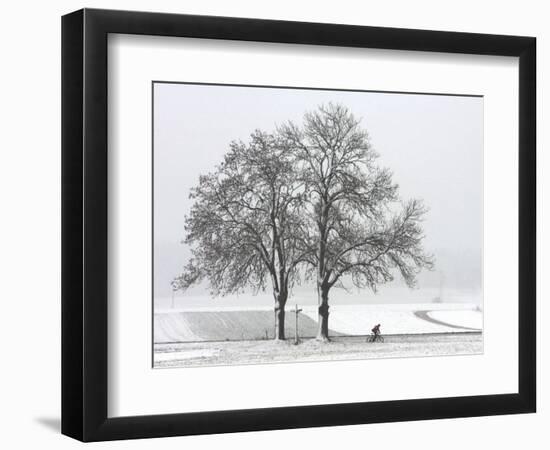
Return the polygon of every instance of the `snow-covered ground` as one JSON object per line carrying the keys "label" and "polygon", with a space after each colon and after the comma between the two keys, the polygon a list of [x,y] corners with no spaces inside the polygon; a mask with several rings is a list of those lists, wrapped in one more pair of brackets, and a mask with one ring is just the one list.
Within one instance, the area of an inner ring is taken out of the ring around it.
{"label": "snow-covered ground", "polygon": [[[404,287],[395,287],[389,288],[381,287],[379,291],[375,294],[369,291],[352,289],[346,291],[342,289],[333,289],[330,294],[330,304],[332,308],[341,305],[380,305],[384,306],[406,304],[431,304],[437,298],[443,298],[444,305],[460,303],[481,305],[483,301],[482,290],[476,290],[453,289],[447,288],[442,291],[438,288],[419,288],[411,289]],[[271,309],[273,305],[273,295],[269,292],[262,292],[255,294],[248,293],[227,295],[222,297],[211,297],[203,292],[199,293],[191,289],[183,295],[177,295],[173,298],[165,297],[155,297],[154,302],[155,312],[172,311],[179,310],[184,311],[204,307],[209,311],[211,307],[220,312],[226,308],[245,310],[249,309],[260,310],[264,308]],[[288,301],[289,309],[297,303],[300,307],[317,305],[317,294],[314,288],[301,286],[294,289]]]}
{"label": "snow-covered ground", "polygon": [[483,326],[483,314],[478,310],[474,309],[472,310],[455,310],[451,311],[447,310],[433,310],[427,313],[430,318],[443,322],[469,328],[482,330]]}
{"label": "snow-covered ground", "polygon": [[[475,304],[459,303],[421,303],[419,304],[407,304],[335,305],[330,307],[329,326],[331,335],[360,336],[368,335],[375,324],[380,324],[382,335],[449,333],[476,331],[482,331],[483,313]],[[272,307],[246,306],[218,306],[212,307],[200,306],[183,309],[167,310],[155,313],[154,328],[154,343],[267,339],[273,328]],[[299,336],[310,337],[316,335],[317,321],[317,307],[313,305],[301,306],[299,322]],[[293,305],[287,305],[287,334],[293,335],[294,329]]]}
{"label": "snow-covered ground", "polygon": [[184,361],[185,360],[199,358],[208,358],[213,356],[218,352],[214,349],[207,349],[203,348],[201,349],[195,349],[191,350],[174,352],[175,351],[163,352],[155,352],[154,359],[155,365],[159,365],[176,360]]}
{"label": "snow-covered ground", "polygon": [[328,361],[358,359],[391,358],[438,356],[474,355],[483,353],[483,338],[481,333],[443,333],[441,334],[425,334],[386,336],[384,343],[368,343],[364,336],[334,337],[330,343],[321,343],[313,339],[304,340],[298,345],[293,345],[293,339],[282,342],[270,340],[206,342],[159,344],[155,345],[154,358],[154,368],[206,366],[244,364],[257,364],[295,362]]}
{"label": "snow-covered ground", "polygon": [[[416,334],[469,331],[465,328],[471,328],[481,332],[482,324],[482,313],[470,304],[455,303],[457,304],[428,304],[356,305],[339,305],[330,308],[329,325],[330,329],[345,335],[362,335],[376,324],[381,324],[381,334]],[[317,321],[317,308],[305,307],[303,313]],[[430,322],[414,313],[424,310],[429,317],[441,322],[441,323]],[[459,329],[454,327],[464,327]]]}

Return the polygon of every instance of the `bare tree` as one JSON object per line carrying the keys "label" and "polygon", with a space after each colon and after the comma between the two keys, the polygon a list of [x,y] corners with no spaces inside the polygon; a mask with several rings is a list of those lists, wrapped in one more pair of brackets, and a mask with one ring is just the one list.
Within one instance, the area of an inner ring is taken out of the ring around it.
{"label": "bare tree", "polygon": [[387,169],[378,167],[376,163],[378,155],[371,146],[367,132],[361,128],[359,122],[347,108],[341,105],[329,104],[307,114],[301,128],[290,122],[278,130],[287,147],[292,148],[301,160],[301,176],[306,188],[310,205],[306,219],[310,222],[309,228],[316,231],[310,236],[306,235],[310,266],[309,275],[315,279],[318,294],[319,340],[328,340],[329,292],[334,285],[344,287],[346,280],[358,287],[376,290],[377,286],[393,280],[395,273],[399,273],[411,288],[415,283],[417,273],[423,268],[432,268],[432,257],[424,252],[422,246],[423,234],[421,222],[426,210],[418,199],[401,204],[397,194],[398,186],[392,182],[392,173]]}
{"label": "bare tree", "polygon": [[233,142],[223,161],[213,173],[200,177],[198,186],[193,189],[189,197],[195,200],[190,213],[186,218],[186,238],[184,242],[191,246],[193,256],[181,274],[173,282],[173,288],[183,290],[202,280],[208,280],[214,295],[235,293],[250,285],[256,291],[265,289],[268,279],[271,284],[274,300],[275,339],[284,339],[285,306],[293,283],[299,280],[298,266],[308,258],[302,246],[303,239],[297,239],[303,227],[300,211],[304,189],[295,172],[295,155],[274,135],[256,131],[248,144],[241,142]]}

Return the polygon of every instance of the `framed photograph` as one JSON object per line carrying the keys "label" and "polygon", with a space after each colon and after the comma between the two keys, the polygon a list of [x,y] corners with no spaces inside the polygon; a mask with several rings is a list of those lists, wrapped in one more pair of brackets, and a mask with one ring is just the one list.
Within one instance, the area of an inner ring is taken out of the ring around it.
{"label": "framed photograph", "polygon": [[524,37],[232,18],[84,9],[62,17],[62,433],[83,441],[93,441],[535,412],[536,396],[536,39]]}

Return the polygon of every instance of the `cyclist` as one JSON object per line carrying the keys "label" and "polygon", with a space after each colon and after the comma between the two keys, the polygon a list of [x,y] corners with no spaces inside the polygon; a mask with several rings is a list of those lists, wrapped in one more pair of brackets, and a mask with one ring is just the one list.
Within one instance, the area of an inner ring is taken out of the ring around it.
{"label": "cyclist", "polygon": [[374,326],[371,331],[373,335],[373,342],[377,340],[380,336],[380,324],[378,324]]}

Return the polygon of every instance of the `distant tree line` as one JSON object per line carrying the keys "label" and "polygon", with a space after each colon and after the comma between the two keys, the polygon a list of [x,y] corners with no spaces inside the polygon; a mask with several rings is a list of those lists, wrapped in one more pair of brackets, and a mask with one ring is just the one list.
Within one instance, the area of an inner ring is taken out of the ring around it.
{"label": "distant tree line", "polygon": [[318,296],[318,340],[329,341],[329,295],[333,287],[343,287],[348,283],[375,291],[379,285],[392,281],[398,273],[410,287],[414,286],[417,274],[424,268],[433,268],[433,257],[424,251],[422,221],[427,211],[420,200],[413,199],[402,203],[398,196],[398,186],[393,182],[391,170],[377,166],[378,155],[372,147],[367,133],[349,110],[343,105],[330,103],[305,114],[302,126],[288,121],[271,133],[256,130],[247,142],[232,142],[223,160],[212,173],[200,176],[198,185],[191,190],[190,197],[195,201],[185,221],[186,236],[184,242],[192,248],[192,258],[172,284],[173,290],[184,290],[197,282],[208,281],[214,295],[237,293],[250,286],[257,292],[271,288],[274,301],[274,337],[279,340],[285,339],[285,308],[293,285],[314,280]]}

